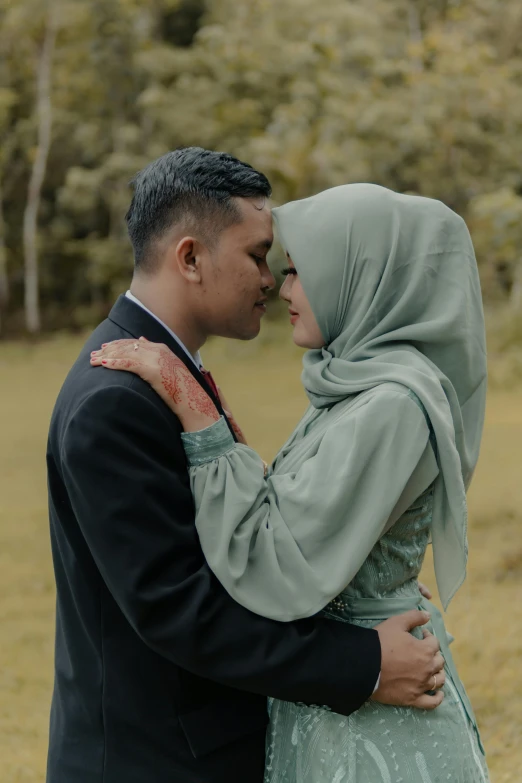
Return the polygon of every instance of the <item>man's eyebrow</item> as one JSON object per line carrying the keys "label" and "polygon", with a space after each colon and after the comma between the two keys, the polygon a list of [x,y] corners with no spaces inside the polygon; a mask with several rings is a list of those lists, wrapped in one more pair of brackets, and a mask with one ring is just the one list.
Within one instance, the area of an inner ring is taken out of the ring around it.
{"label": "man's eyebrow", "polygon": [[252,246],[252,249],[263,251],[267,251],[271,249],[273,242],[273,241],[269,239],[265,239],[258,242]]}

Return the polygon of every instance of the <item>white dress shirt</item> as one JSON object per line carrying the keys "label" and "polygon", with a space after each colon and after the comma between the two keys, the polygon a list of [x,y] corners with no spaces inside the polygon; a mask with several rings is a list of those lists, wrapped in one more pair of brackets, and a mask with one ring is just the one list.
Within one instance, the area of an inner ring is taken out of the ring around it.
{"label": "white dress shirt", "polygon": [[163,327],[179,345],[195,365],[200,371],[203,365],[202,364],[201,357],[199,351],[193,356],[178,336],[159,318],[128,290],[125,295],[129,299],[139,306],[159,323],[163,326]]}

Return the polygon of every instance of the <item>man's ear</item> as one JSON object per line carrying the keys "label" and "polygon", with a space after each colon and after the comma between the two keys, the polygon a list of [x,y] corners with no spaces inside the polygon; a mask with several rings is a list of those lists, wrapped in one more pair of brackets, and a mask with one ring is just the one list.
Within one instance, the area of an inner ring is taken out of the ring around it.
{"label": "man's ear", "polygon": [[200,283],[202,274],[201,265],[201,256],[205,249],[203,245],[194,237],[186,236],[181,239],[174,248],[174,256],[173,261],[176,265],[181,275],[189,282]]}

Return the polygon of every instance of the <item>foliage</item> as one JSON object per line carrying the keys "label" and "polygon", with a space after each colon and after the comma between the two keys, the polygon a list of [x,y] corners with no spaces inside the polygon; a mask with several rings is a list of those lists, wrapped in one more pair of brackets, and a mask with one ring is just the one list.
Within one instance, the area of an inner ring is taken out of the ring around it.
{"label": "foliage", "polygon": [[484,281],[489,281],[488,288],[492,296],[495,285],[497,297],[508,294],[514,309],[522,312],[522,265],[521,261],[522,237],[522,197],[516,194],[512,188],[505,187],[493,192],[477,196],[471,200],[469,207],[470,219],[476,248],[482,260]]}
{"label": "foliage", "polygon": [[[476,243],[486,298],[509,299],[518,308],[521,274],[522,124],[522,7],[519,0],[321,0],[244,0],[156,0],[146,4],[133,0],[0,0],[0,308],[9,308],[2,320],[13,330],[20,327],[23,296],[22,220],[31,166],[36,152],[35,63],[49,1],[56,6],[59,28],[52,75],[53,136],[39,215],[39,248],[43,318],[46,327],[82,326],[99,318],[130,278],[132,263],[123,218],[129,198],[128,181],[149,160],[176,146],[195,144],[230,151],[265,171],[273,183],[276,202],[298,197],[344,182],[368,180],[401,190],[440,198],[468,219]],[[10,294],[8,306],[2,294],[2,257]]]}

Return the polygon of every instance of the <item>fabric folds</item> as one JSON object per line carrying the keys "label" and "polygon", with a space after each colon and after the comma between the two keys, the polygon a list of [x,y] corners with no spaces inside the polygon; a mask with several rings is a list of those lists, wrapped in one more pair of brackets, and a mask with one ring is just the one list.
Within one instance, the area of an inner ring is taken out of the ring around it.
{"label": "fabric folds", "polygon": [[[189,456],[191,485],[196,505],[196,525],[207,563],[233,598],[255,613],[285,622],[315,614],[343,590],[360,568],[376,540],[383,534],[391,518],[397,518],[431,484],[438,472],[430,441],[429,427],[421,408],[403,386],[388,384],[345,401],[318,418],[312,430],[294,446],[265,479],[263,461],[253,449],[237,443],[223,455],[221,447],[210,447],[220,422],[196,434],[206,461],[202,463],[195,454]],[[388,412],[384,423],[378,414],[383,408]]]}
{"label": "fabric folds", "polygon": [[[415,393],[425,408],[434,434],[440,473],[435,486],[433,526],[432,530],[436,578],[441,599],[445,608],[465,578],[467,557],[467,516],[466,493],[476,465],[484,421],[487,371],[484,321],[479,278],[472,243],[465,222],[441,202],[425,198],[398,194],[374,184],[356,184],[336,187],[307,199],[290,203],[274,210],[274,216],[283,246],[293,260],[325,340],[325,348],[306,352],[302,380],[312,406],[325,409],[353,395],[386,382],[402,383]],[[381,420],[387,415],[384,409],[378,414]]]}

